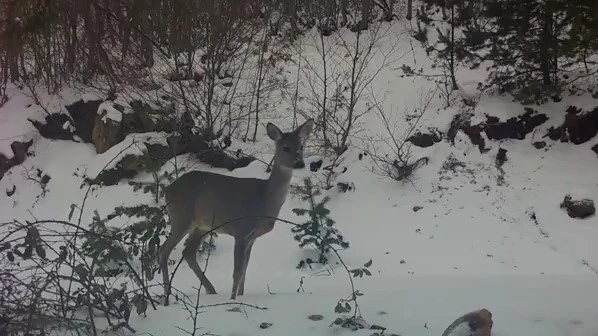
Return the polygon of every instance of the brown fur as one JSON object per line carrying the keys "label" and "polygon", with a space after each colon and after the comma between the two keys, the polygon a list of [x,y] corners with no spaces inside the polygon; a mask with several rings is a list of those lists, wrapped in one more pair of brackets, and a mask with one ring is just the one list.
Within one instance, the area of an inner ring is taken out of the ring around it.
{"label": "brown fur", "polygon": [[492,313],[486,309],[481,309],[476,311],[470,312],[457,318],[454,322],[449,325],[443,333],[442,336],[449,336],[453,331],[456,327],[465,322],[467,322],[473,336],[490,336],[492,327],[493,326]]}

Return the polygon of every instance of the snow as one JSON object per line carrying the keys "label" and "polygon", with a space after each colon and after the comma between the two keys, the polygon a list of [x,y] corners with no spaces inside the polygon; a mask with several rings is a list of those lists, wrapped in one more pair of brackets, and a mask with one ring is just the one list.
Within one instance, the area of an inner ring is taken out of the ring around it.
{"label": "snow", "polygon": [[[561,123],[564,109],[569,104],[591,109],[597,101],[587,97],[565,97],[561,102],[532,107],[551,118],[523,140],[487,141],[490,152],[483,154],[460,131],[454,147],[445,141],[428,148],[411,147],[414,157],[429,156],[429,163],[418,170],[411,181],[395,182],[372,173],[370,157],[358,158],[364,137],[354,137],[339,169],[347,166],[347,172],[338,176],[338,182],[353,182],[357,189],[342,194],[334,188],[322,194],[332,197],[328,205],[337,227],[352,247],[339,253],[349,268],[359,267],[372,258],[372,276],[355,279],[355,287],[365,294],[358,301],[365,321],[388,328],[385,334],[416,335],[439,335],[457,317],[469,311],[487,307],[494,315],[494,336],[539,335],[595,336],[598,332],[598,254],[598,216],[574,221],[558,206],[566,194],[598,200],[598,161],[589,148],[598,140],[578,145],[548,141],[548,150],[534,148],[530,143],[540,140],[548,127]],[[309,249],[299,250],[288,225],[279,221],[272,232],[256,241],[247,273],[245,294],[237,301],[268,308],[263,310],[245,306],[238,312],[227,311],[236,304],[227,305],[232,279],[233,239],[219,234],[206,272],[219,294],[200,296],[199,333],[232,336],[255,335],[311,335],[346,334],[371,335],[375,330],[343,331],[328,326],[338,317],[333,310],[338,300],[351,294],[347,275],[334,257],[327,269],[296,270],[299,259],[313,255]],[[53,141],[39,137],[26,118],[44,119],[44,111],[21,91],[14,87],[8,92],[10,99],[0,110],[0,152],[11,154],[10,142],[35,138],[32,157],[10,171],[0,181],[0,189],[8,190],[16,184],[16,193],[10,197],[0,192],[0,222],[36,217],[66,220],[72,204],[80,204],[88,188],[81,187],[84,175],[93,179],[103,168],[114,167],[116,156],[142,152],[144,142],[165,143],[165,133],[132,134],[103,154],[97,154],[91,145],[69,141]],[[409,128],[403,114],[410,113],[421,104],[421,94],[435,88],[423,79],[404,78],[388,64],[373,83],[373,91],[383,94],[382,108],[397,115],[399,133]],[[132,314],[131,323],[139,334],[183,335],[194,327],[183,304],[171,299],[171,306],[147,311],[147,317]],[[485,120],[485,114],[505,119],[523,113],[523,107],[508,98],[476,94],[474,85],[485,76],[481,70],[463,72],[460,94],[478,100],[473,121]],[[81,222],[89,223],[96,208],[103,217],[117,206],[152,203],[151,196],[132,191],[126,183],[91,190]],[[272,144],[261,127],[256,147],[240,144],[261,159],[234,171],[209,168],[192,160],[188,155],[177,158],[193,169],[211,170],[230,176],[267,178],[265,167],[271,156]],[[416,129],[434,127],[445,131],[458,106],[443,109],[443,99],[436,97]],[[421,47],[402,57],[412,44],[405,35],[395,51],[400,62],[416,68],[430,66]],[[172,284],[196,301],[197,278],[183,261]],[[69,92],[43,98],[51,112],[57,112],[82,95]],[[40,186],[26,178],[26,172],[39,167],[50,176],[47,195],[39,199]],[[503,184],[498,183],[494,158],[499,147],[508,150]],[[304,205],[290,194],[280,213],[281,219],[302,222],[290,209]],[[385,134],[374,114],[364,117],[361,126],[367,135]],[[101,105],[98,113],[106,112],[105,117],[119,122],[123,115],[109,101]],[[454,172],[443,169],[444,162],[452,156],[466,165]],[[323,172],[296,171],[292,184],[301,184],[303,176],[320,177]],[[291,117],[273,116],[275,124],[289,131]],[[317,56],[312,49],[302,55],[318,70]],[[287,63],[289,83],[295,83],[296,68]],[[183,243],[171,254],[171,260],[180,260]],[[308,320],[310,314],[323,314],[323,321]],[[308,152],[307,163],[321,158]],[[263,331],[258,326],[265,321],[273,324]],[[402,33],[401,23],[396,25],[396,37]],[[304,292],[297,290],[302,276]],[[161,293],[161,287],[153,287],[152,293]],[[152,179],[142,174],[136,180]],[[168,162],[163,169],[172,169]],[[530,217],[534,212],[537,224]]]}
{"label": "snow", "polygon": [[109,101],[104,101],[106,102],[101,103],[99,107],[98,108],[98,114],[102,116],[102,122],[106,122],[107,118],[113,121],[118,123],[122,121],[123,113],[115,108],[113,102]]}

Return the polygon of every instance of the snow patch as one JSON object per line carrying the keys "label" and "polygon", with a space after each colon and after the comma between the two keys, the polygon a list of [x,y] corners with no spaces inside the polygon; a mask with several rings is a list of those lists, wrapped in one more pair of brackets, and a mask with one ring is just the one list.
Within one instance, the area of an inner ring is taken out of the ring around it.
{"label": "snow patch", "polygon": [[101,122],[106,122],[108,118],[109,119],[115,122],[119,123],[122,121],[123,113],[115,108],[113,102],[111,101],[103,101],[98,108],[98,114],[102,116]]}

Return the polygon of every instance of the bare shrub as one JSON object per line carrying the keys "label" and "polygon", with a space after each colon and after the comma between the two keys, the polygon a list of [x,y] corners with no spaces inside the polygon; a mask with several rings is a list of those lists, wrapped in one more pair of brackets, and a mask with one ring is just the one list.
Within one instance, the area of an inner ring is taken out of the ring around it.
{"label": "bare shrub", "polygon": [[[390,115],[397,115],[394,113],[387,113],[382,107],[380,102],[374,102],[376,114],[384,127],[386,134],[385,136],[371,136],[366,142],[364,151],[371,157],[373,164],[372,172],[378,175],[390,178],[397,181],[408,180],[419,167],[428,162],[428,157],[422,157],[414,160],[411,150],[411,143],[407,140],[413,133],[422,117],[428,109],[436,93],[436,90],[425,93],[421,92],[419,98],[418,107],[416,107],[413,114],[404,113],[408,116],[408,127],[405,133],[401,136],[398,131],[400,121],[396,119],[391,118]],[[379,147],[380,143],[390,150],[390,153],[381,153]]]}
{"label": "bare shrub", "polygon": [[302,66],[301,73],[302,77],[299,81],[305,95],[301,100],[305,102],[299,109],[305,116],[314,117],[320,131],[317,135],[325,149],[331,149],[338,154],[344,151],[348,145],[349,137],[359,131],[358,120],[372,109],[365,104],[368,100],[366,91],[378,76],[382,70],[396,61],[392,56],[395,52],[400,36],[394,36],[390,30],[391,26],[381,21],[371,25],[369,30],[352,33],[347,29],[338,31],[330,36],[312,33],[311,42],[308,46],[317,54],[317,60],[309,59],[302,53]]}

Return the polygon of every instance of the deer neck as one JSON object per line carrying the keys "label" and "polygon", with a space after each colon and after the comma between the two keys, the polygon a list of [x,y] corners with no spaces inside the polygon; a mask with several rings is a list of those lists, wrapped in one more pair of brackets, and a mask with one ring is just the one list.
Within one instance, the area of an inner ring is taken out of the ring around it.
{"label": "deer neck", "polygon": [[285,202],[290,183],[293,173],[293,169],[278,165],[275,159],[273,166],[272,171],[266,185],[266,203],[271,210],[275,210],[276,214],[277,215],[280,208],[283,204]]}

